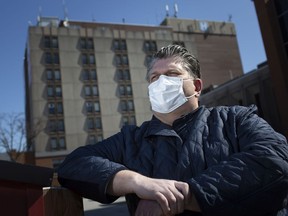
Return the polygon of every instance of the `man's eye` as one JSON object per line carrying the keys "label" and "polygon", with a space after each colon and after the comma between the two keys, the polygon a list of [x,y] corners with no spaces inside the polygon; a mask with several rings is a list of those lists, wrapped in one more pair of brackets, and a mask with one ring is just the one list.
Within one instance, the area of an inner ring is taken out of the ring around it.
{"label": "man's eye", "polygon": [[151,83],[152,82],[156,81],[159,77],[160,76],[152,76],[150,79]]}

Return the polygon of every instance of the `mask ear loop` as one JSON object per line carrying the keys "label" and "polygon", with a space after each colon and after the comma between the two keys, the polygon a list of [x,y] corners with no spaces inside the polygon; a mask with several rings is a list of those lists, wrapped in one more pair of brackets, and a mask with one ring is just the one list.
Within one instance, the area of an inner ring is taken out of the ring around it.
{"label": "mask ear loop", "polygon": [[198,96],[199,96],[199,92],[195,92],[195,93],[185,98],[188,99],[189,99],[197,95]]}

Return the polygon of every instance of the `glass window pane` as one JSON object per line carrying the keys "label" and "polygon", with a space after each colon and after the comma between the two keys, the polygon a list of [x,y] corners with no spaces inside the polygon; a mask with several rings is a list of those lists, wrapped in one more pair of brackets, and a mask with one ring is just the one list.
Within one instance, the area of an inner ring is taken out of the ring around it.
{"label": "glass window pane", "polygon": [[136,121],[135,116],[130,116],[130,125],[136,125]]}
{"label": "glass window pane", "polygon": [[96,86],[92,86],[93,97],[94,96],[98,96],[98,87]]}
{"label": "glass window pane", "polygon": [[50,40],[52,40],[52,48],[58,48],[58,38],[57,37],[54,37]]}
{"label": "glass window pane", "polygon": [[50,37],[46,36],[44,38],[44,47],[46,48],[50,48]]}
{"label": "glass window pane", "polygon": [[54,53],[53,60],[54,65],[55,64],[59,64],[59,54],[58,53]]}
{"label": "glass window pane", "polygon": [[130,80],[130,71],[126,69],[126,70],[123,71],[123,74],[124,80]]}
{"label": "glass window pane", "polygon": [[95,58],[93,54],[90,54],[89,57],[89,63],[91,64],[95,64]]}
{"label": "glass window pane", "polygon": [[128,125],[129,121],[128,122],[128,117],[124,116],[123,118],[122,116],[122,124],[124,125]]}
{"label": "glass window pane", "polygon": [[88,143],[91,145],[96,144],[96,139],[95,135],[89,135],[89,139]]}
{"label": "glass window pane", "polygon": [[132,89],[130,85],[127,85],[126,87],[126,91],[127,95],[132,95]]}
{"label": "glass window pane", "polygon": [[49,114],[55,114],[55,107],[54,103],[48,103],[48,110]]}
{"label": "glass window pane", "polygon": [[93,39],[88,39],[87,42],[87,48],[89,49],[93,49],[94,47],[93,43]]}
{"label": "glass window pane", "polygon": [[52,57],[51,53],[45,53],[45,63],[48,64],[52,64]]}
{"label": "glass window pane", "polygon": [[126,41],[125,40],[121,40],[120,44],[121,42],[120,49],[123,50],[127,50],[126,43]]}
{"label": "glass window pane", "polygon": [[86,49],[86,42],[85,38],[81,38],[80,41],[80,48],[82,49]]}
{"label": "glass window pane", "polygon": [[93,112],[93,104],[90,102],[86,102],[86,111],[89,112]]}
{"label": "glass window pane", "polygon": [[120,55],[117,55],[115,56],[116,66],[120,66],[121,64],[121,59]]}
{"label": "glass window pane", "polygon": [[62,149],[66,149],[65,138],[61,137],[60,139],[59,137],[59,148]]}
{"label": "glass window pane", "polygon": [[114,40],[113,45],[114,46],[114,50],[119,50],[119,41],[118,40]]}
{"label": "glass window pane", "polygon": [[85,89],[85,96],[91,96],[91,90],[90,86],[85,86],[84,91]]}
{"label": "glass window pane", "polygon": [[88,127],[88,129],[94,129],[94,120],[91,118],[90,117],[87,121]]}
{"label": "glass window pane", "polygon": [[56,86],[55,90],[56,94],[57,97],[61,97],[62,95],[62,90],[60,86]]}
{"label": "glass window pane", "polygon": [[57,113],[62,114],[63,112],[63,107],[61,102],[60,102],[58,103],[57,104]]}
{"label": "glass window pane", "polygon": [[82,64],[84,65],[88,64],[88,59],[86,54],[82,54]]}
{"label": "glass window pane", "polygon": [[99,142],[103,140],[103,136],[101,135],[97,135],[97,142]]}
{"label": "glass window pane", "polygon": [[64,121],[62,120],[58,120],[57,125],[58,123],[57,128],[58,126],[58,131],[64,131]]}
{"label": "glass window pane", "polygon": [[55,121],[51,121],[53,120],[49,121],[49,131],[54,132],[56,132],[57,131],[57,127]]}
{"label": "glass window pane", "polygon": [[89,71],[87,70],[83,70],[82,73],[82,79],[85,80],[89,80]]}
{"label": "glass window pane", "polygon": [[90,79],[93,80],[97,80],[97,77],[96,70],[91,70],[90,73]]}
{"label": "glass window pane", "polygon": [[95,117],[95,126],[97,129],[101,129],[102,127],[101,118],[97,117],[96,119]]}
{"label": "glass window pane", "polygon": [[97,100],[97,102],[94,102],[94,111],[96,112],[100,112],[100,104]]}
{"label": "glass window pane", "polygon": [[125,89],[123,85],[120,85],[119,88],[119,92],[121,96],[125,95]]}
{"label": "glass window pane", "polygon": [[48,69],[47,71],[46,69],[46,76],[47,80],[52,80],[53,79],[53,75],[52,70]]}
{"label": "glass window pane", "polygon": [[59,70],[55,70],[54,73],[55,80],[61,80],[61,75]]}
{"label": "glass window pane", "polygon": [[122,64],[127,65],[128,65],[128,56],[127,55],[123,55],[122,58]]}
{"label": "glass window pane", "polygon": [[134,111],[134,104],[132,100],[128,100],[130,101],[127,101],[128,107],[129,112],[130,111]]}
{"label": "glass window pane", "polygon": [[121,101],[121,110],[123,111],[127,111],[127,105],[126,101]]}
{"label": "glass window pane", "polygon": [[54,90],[52,86],[48,86],[47,89],[47,93],[48,97],[53,97],[54,95]]}
{"label": "glass window pane", "polygon": [[52,150],[57,149],[57,139],[55,138],[50,138],[50,146]]}

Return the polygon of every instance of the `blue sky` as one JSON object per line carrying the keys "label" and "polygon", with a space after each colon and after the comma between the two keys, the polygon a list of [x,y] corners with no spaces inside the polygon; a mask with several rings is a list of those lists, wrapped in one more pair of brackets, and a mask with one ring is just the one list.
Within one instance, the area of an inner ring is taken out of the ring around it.
{"label": "blue sky", "polygon": [[90,21],[94,20],[100,22],[121,23],[124,18],[127,24],[134,24],[157,25],[166,17],[165,4],[169,7],[171,16],[174,15],[173,5],[177,2],[178,8],[178,17],[186,19],[210,20],[217,21],[228,21],[230,14],[232,17],[232,22],[236,24],[237,37],[243,68],[245,73],[250,71],[256,68],[258,64],[266,60],[266,58],[261,35],[253,1],[249,0],[143,0],[49,0],[2,0],[0,3],[0,17],[1,21],[0,40],[0,92],[1,100],[0,113],[24,112],[24,96],[23,61],[27,32],[28,24],[36,25],[37,15],[58,17],[63,20],[65,16],[64,10],[70,20]]}

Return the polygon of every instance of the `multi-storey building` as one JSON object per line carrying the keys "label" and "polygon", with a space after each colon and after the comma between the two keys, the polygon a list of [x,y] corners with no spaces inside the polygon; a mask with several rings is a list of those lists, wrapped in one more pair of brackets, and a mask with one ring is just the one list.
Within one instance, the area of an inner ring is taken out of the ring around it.
{"label": "multi-storey building", "polygon": [[281,126],[279,112],[279,108],[276,102],[273,86],[271,81],[271,77],[269,69],[267,62],[258,65],[257,69],[254,70],[247,73],[242,76],[227,82],[223,84],[218,86],[214,89],[211,88],[204,91],[200,98],[200,104],[203,104],[207,107],[209,107],[225,105],[229,106],[234,105],[241,105],[245,106],[256,105],[258,110],[258,115],[263,118],[277,131],[281,131]]}
{"label": "multi-storey building", "polygon": [[40,132],[33,141],[36,160],[36,165],[56,167],[66,155],[79,146],[89,144],[93,144],[118,132],[123,125],[128,124],[140,125],[142,122],[151,118],[151,111],[147,91],[148,84],[145,79],[147,64],[155,51],[163,46],[174,43],[184,46],[198,57],[201,63],[203,77],[205,87],[218,85],[243,74],[234,24],[229,22],[219,22],[188,20],[168,17],[158,26],[152,26],[72,21],[62,21],[57,18],[46,18],[42,17],[36,26],[30,26],[28,30],[28,36],[24,63],[25,75],[27,131],[31,132],[38,130],[35,126],[43,125]]}
{"label": "multi-storey building", "polygon": [[256,11],[258,18],[263,40],[270,72],[271,76],[271,80],[274,89],[276,101],[277,108],[278,106],[281,125],[281,131],[288,139],[288,114],[287,110],[288,102],[287,98],[288,98],[288,0],[254,0]]}

